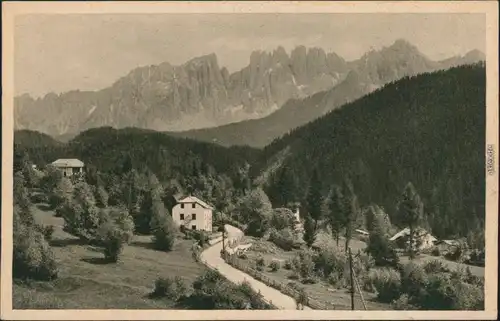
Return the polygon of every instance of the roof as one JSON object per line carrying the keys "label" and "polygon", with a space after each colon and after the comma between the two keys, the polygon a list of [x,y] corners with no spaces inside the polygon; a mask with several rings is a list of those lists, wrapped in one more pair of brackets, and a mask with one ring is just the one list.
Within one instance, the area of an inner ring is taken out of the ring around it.
{"label": "roof", "polygon": [[205,202],[194,196],[189,196],[177,202],[180,203],[196,203],[200,205],[205,208],[209,209],[213,209],[214,208]]}
{"label": "roof", "polygon": [[59,159],[51,163],[53,166],[60,167],[84,167],[84,163],[81,161],[77,159]]}
{"label": "roof", "polygon": [[356,229],[355,231],[361,234],[368,235],[370,234],[366,231],[360,229]]}
{"label": "roof", "polygon": [[[416,228],[414,233],[418,235],[415,236],[419,237],[430,236],[431,239],[436,240],[438,240],[437,239],[424,229],[420,228]],[[388,240],[393,241],[401,237],[406,236],[410,234],[410,229],[408,228],[404,228],[404,229],[397,233]]]}
{"label": "roof", "polygon": [[388,240],[393,241],[403,236],[405,236],[409,234],[410,232],[409,228],[406,228],[397,233]]}

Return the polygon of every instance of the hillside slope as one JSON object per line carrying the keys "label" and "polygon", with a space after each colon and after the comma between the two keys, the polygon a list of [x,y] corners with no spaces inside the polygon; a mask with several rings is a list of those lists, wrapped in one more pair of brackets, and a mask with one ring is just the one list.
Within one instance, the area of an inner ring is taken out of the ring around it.
{"label": "hillside slope", "polygon": [[297,129],[274,142],[265,148],[255,174],[267,173],[266,188],[271,198],[278,193],[276,180],[282,173],[283,169],[279,169],[269,176],[268,166],[272,166],[277,155],[286,149],[286,157],[281,161],[296,183],[292,185],[297,195],[304,195],[313,167],[320,171],[325,196],[333,183],[340,183],[345,176],[350,176],[362,204],[375,203],[384,207],[396,224],[400,221],[395,207],[405,184],[411,181],[416,187],[423,199],[428,222],[437,236],[465,235],[469,230],[484,224],[485,167],[484,162],[485,126],[485,66],[481,63],[406,78],[388,85],[315,121]]}

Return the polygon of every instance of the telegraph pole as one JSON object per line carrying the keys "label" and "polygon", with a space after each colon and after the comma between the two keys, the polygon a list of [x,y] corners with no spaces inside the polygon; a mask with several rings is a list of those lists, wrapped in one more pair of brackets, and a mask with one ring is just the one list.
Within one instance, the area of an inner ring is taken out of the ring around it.
{"label": "telegraph pole", "polygon": [[349,246],[348,250],[349,258],[350,280],[351,286],[351,310],[353,310],[355,309],[354,304],[354,293],[355,295],[354,287],[354,283],[353,266],[351,249]]}
{"label": "telegraph pole", "polygon": [[224,223],[222,223],[222,245],[223,249],[222,249],[225,254],[225,230]]}

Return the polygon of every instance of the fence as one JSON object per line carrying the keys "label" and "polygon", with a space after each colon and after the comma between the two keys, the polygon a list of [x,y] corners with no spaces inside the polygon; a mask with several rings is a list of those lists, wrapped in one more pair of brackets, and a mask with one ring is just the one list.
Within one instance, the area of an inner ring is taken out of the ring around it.
{"label": "fence", "polygon": [[[242,271],[265,284],[274,288],[284,294],[293,298],[298,298],[300,295],[299,291],[281,282],[276,281],[271,279],[264,274],[250,267],[244,263],[234,255],[223,255],[222,257],[228,264],[237,269]],[[307,298],[307,303],[306,305],[312,309],[319,310],[331,310],[323,304],[312,298],[308,295]]]}

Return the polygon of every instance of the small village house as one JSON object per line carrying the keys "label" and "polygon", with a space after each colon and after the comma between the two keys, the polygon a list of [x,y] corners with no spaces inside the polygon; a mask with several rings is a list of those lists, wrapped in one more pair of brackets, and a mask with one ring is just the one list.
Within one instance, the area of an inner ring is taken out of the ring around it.
{"label": "small village house", "polygon": [[55,161],[50,164],[62,171],[64,177],[69,177],[78,174],[82,174],[83,172],[84,163],[81,161],[77,159],[59,159]]}
{"label": "small village house", "polygon": [[[437,239],[424,229],[420,228],[416,228],[414,232],[414,244],[418,246],[418,250],[421,251],[433,247],[437,241]],[[407,248],[409,243],[410,228],[405,228],[390,238],[389,240],[395,243],[398,248]]]}
{"label": "small village house", "polygon": [[178,200],[176,205],[172,209],[172,216],[173,220],[177,226],[184,225],[187,229],[198,230],[203,230],[208,232],[212,232],[212,223],[213,207],[196,197],[192,196],[189,196]]}

